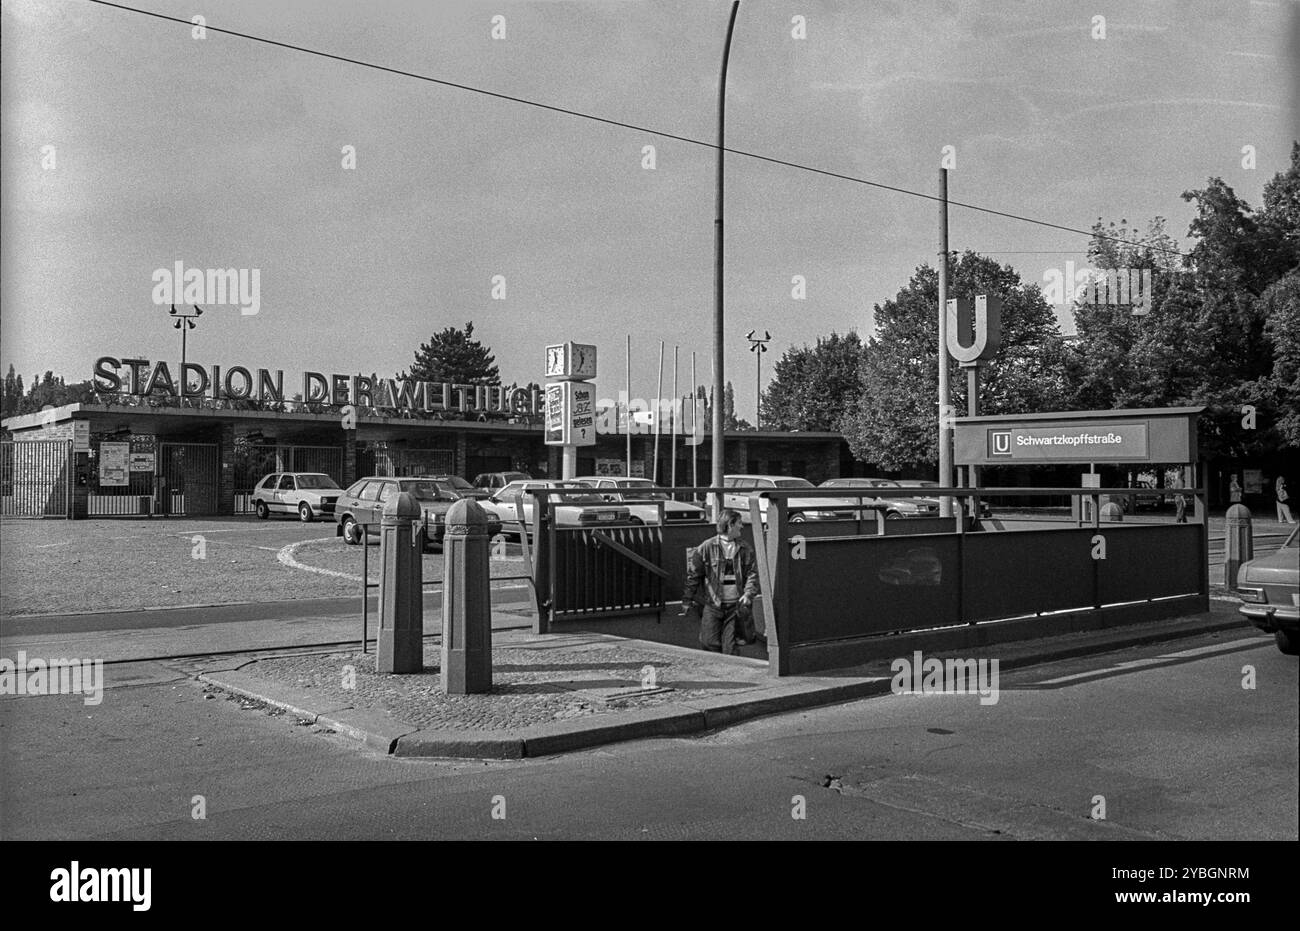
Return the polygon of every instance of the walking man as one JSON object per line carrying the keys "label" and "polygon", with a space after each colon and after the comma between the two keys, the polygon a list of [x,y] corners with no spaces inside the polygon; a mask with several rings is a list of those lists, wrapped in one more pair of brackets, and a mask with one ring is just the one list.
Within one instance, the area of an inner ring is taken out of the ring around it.
{"label": "walking man", "polygon": [[1287,490],[1285,477],[1278,475],[1275,484],[1275,492],[1277,511],[1277,519],[1288,524],[1296,523],[1291,514],[1289,500],[1289,494]]}
{"label": "walking man", "polygon": [[738,648],[754,599],[759,591],[756,559],[752,547],[741,539],[742,526],[740,514],[735,510],[723,509],[716,524],[718,534],[705,541],[690,552],[688,570],[682,598],[682,617],[698,610],[695,599],[702,583],[704,600],[700,618],[700,643],[706,650],[738,656]]}

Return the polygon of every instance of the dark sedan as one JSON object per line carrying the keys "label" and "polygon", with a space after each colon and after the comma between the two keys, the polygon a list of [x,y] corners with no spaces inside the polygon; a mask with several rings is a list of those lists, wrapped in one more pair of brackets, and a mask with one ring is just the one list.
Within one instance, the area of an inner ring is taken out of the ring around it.
{"label": "dark sedan", "polygon": [[[391,497],[402,492],[411,493],[421,508],[421,522],[425,531],[426,545],[440,548],[446,529],[446,514],[454,503],[463,497],[448,483],[430,478],[412,477],[404,478],[372,476],[360,479],[343,492],[335,505],[336,534],[349,544],[361,543],[364,534],[378,535],[384,506]],[[488,510],[488,535],[494,537],[501,532],[501,521]]]}

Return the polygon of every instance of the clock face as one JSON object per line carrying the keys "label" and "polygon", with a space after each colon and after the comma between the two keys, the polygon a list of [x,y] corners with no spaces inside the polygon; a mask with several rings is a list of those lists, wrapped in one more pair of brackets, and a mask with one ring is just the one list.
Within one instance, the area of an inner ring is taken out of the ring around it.
{"label": "clock face", "polygon": [[581,377],[594,377],[596,370],[596,354],[594,346],[573,344],[573,370],[572,374]]}
{"label": "clock face", "polygon": [[545,374],[549,376],[564,375],[564,353],[563,346],[552,346],[547,348]]}

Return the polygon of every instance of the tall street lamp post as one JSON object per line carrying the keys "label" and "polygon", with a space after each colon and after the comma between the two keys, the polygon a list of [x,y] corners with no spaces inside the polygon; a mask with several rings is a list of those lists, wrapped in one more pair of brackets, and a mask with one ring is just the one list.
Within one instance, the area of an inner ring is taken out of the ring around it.
{"label": "tall street lamp post", "polygon": [[195,319],[203,314],[203,310],[194,304],[194,314],[187,314],[178,312],[173,303],[169,312],[170,317],[175,318],[174,328],[181,330],[182,340],[180,379],[180,393],[182,401],[186,398],[188,385],[186,366],[187,358],[187,332],[196,327]]}
{"label": "tall street lamp post", "polygon": [[765,330],[762,338],[755,338],[756,330],[751,330],[746,337],[750,343],[750,351],[756,355],[756,418],[755,429],[761,429],[761,355],[768,351],[766,345],[771,339],[770,332]]}

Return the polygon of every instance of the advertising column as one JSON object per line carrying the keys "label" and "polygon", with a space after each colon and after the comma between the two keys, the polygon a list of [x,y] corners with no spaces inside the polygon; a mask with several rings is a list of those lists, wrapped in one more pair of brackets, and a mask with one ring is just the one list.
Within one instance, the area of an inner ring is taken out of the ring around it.
{"label": "advertising column", "polygon": [[572,479],[577,475],[577,447],[596,445],[595,416],[595,386],[586,380],[596,376],[596,346],[567,342],[546,347],[546,376],[548,380],[545,391],[544,440],[546,445],[562,446],[562,479]]}

